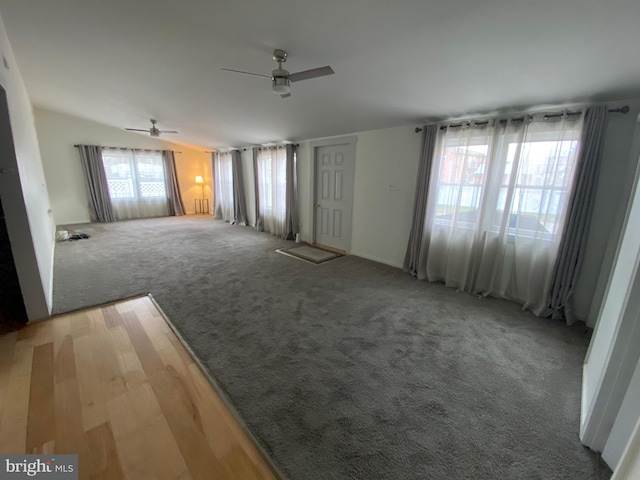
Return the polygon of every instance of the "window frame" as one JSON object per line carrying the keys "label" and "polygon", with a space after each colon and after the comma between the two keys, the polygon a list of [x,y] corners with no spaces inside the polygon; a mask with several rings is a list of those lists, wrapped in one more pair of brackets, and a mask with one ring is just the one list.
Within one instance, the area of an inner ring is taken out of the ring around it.
{"label": "window frame", "polygon": [[[128,201],[159,201],[168,199],[166,188],[166,173],[164,167],[164,160],[161,152],[149,151],[142,151],[138,152],[132,149],[103,149],[101,156],[111,201],[119,202]],[[125,196],[114,193],[115,190],[114,185],[120,180],[109,174],[115,165],[128,165],[128,181],[130,185],[127,189],[132,194]],[[146,175],[141,170],[140,166],[144,164],[144,157],[156,157],[152,159],[159,164],[162,179],[154,182],[145,182],[143,178]],[[159,184],[163,194],[153,195],[145,194],[142,185],[144,183]],[[114,165],[108,165],[109,157],[115,159],[120,158],[121,162]]]}

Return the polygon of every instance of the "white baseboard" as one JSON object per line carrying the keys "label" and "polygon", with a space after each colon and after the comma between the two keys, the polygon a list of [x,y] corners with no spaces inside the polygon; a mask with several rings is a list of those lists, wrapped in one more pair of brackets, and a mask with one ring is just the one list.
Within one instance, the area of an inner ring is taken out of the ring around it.
{"label": "white baseboard", "polygon": [[351,251],[350,254],[353,255],[369,260],[373,261],[393,267],[397,268],[402,269],[402,264],[398,264],[391,261],[366,254],[361,253],[356,251]]}

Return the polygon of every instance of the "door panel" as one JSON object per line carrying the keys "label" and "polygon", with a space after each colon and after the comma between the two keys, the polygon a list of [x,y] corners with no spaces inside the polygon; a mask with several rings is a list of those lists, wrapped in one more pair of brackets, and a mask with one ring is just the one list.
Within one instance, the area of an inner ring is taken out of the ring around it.
{"label": "door panel", "polygon": [[317,147],[315,159],[316,168],[315,205],[315,241],[320,244],[346,251],[350,250],[353,191],[355,164],[354,148],[350,144]]}

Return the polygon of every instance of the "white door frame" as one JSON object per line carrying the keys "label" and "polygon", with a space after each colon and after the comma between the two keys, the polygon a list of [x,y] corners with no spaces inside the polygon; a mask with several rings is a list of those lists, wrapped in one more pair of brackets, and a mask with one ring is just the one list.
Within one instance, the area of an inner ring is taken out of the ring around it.
{"label": "white door frame", "polygon": [[[355,151],[357,139],[357,135],[350,136],[331,138],[313,141],[310,142],[310,156],[311,160],[310,179],[311,196],[310,211],[310,217],[312,226],[311,239],[312,244],[316,243],[316,209],[314,205],[317,203],[316,195],[317,195],[316,175],[317,159],[317,151],[319,147],[332,146],[340,146],[345,145],[350,149],[353,156],[354,166],[354,185],[351,186],[352,190],[355,186],[355,162],[356,160]],[[351,248],[351,239],[353,220],[353,214],[350,228],[348,232],[348,249],[345,251],[349,252]],[[353,211],[353,201],[351,207]]]}

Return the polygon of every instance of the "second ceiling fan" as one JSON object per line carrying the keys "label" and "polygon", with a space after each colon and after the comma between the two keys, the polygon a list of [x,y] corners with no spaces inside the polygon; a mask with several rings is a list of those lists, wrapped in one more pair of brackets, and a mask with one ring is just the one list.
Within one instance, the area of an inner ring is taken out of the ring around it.
{"label": "second ceiling fan", "polygon": [[231,69],[223,68],[220,70],[256,76],[272,80],[272,91],[284,98],[290,97],[290,83],[334,74],[333,69],[329,66],[320,67],[291,74],[282,68],[282,64],[287,61],[287,52],[283,50],[277,49],[273,51],[273,58],[278,64],[278,68],[273,70],[270,76]]}

